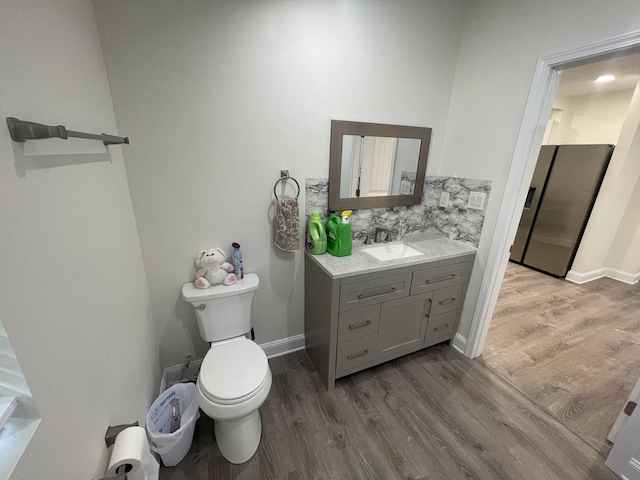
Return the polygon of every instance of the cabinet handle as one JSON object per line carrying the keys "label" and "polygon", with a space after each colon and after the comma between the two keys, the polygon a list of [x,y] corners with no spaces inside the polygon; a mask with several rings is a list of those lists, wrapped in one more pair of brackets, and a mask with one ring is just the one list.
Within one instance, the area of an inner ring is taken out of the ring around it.
{"label": "cabinet handle", "polygon": [[439,305],[444,305],[452,303],[456,301],[456,298],[454,297],[453,297],[439,301]]}
{"label": "cabinet handle", "polygon": [[391,293],[395,292],[397,289],[397,287],[391,287],[391,289],[386,291],[367,295],[360,293],[357,295],[358,299],[363,300],[361,299],[371,298]]}
{"label": "cabinet handle", "polygon": [[355,359],[355,358],[363,356],[369,353],[369,350],[367,349],[364,350],[358,353],[352,354],[348,354],[347,357],[348,360]]}
{"label": "cabinet handle", "polygon": [[426,280],[425,282],[426,284],[430,284],[442,282],[446,281],[451,280],[457,277],[457,274],[453,274],[435,279]]}
{"label": "cabinet handle", "polygon": [[359,324],[351,324],[347,327],[351,330],[360,328],[365,327],[371,324],[373,322],[370,320],[366,320],[366,321]]}
{"label": "cabinet handle", "polygon": [[449,325],[448,323],[444,325],[439,327],[435,327],[433,330],[437,332],[437,331],[441,331],[446,329],[450,326]]}

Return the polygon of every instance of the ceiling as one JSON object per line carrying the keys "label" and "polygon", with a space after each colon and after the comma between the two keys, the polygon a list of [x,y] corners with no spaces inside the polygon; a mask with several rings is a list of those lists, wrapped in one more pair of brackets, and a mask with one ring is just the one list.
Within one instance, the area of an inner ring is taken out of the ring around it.
{"label": "ceiling", "polygon": [[[571,96],[589,94],[634,88],[640,79],[640,53],[634,53],[623,56],[608,58],[604,60],[562,70],[558,94],[563,94]],[[604,74],[611,74],[615,76],[616,80],[606,83],[595,84],[594,80]]]}

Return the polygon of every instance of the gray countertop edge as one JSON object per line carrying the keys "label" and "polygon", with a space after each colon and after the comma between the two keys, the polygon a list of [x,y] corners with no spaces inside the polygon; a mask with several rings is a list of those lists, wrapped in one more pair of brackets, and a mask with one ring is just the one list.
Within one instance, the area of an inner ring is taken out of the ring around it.
{"label": "gray countertop edge", "polygon": [[401,241],[390,242],[395,243],[402,242],[422,252],[424,254],[407,258],[384,261],[380,261],[362,251],[364,248],[372,246],[354,242],[352,255],[343,257],[336,257],[329,254],[315,255],[306,252],[306,256],[320,266],[331,278],[338,279],[400,267],[419,265],[424,263],[464,256],[475,253],[478,249],[467,244],[431,233],[413,233],[405,236]]}

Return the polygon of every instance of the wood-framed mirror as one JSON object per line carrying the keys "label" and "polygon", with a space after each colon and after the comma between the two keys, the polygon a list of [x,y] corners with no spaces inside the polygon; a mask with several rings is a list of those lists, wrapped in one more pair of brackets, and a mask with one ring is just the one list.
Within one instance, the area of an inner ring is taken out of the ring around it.
{"label": "wood-framed mirror", "polygon": [[421,204],[432,128],[332,120],[331,127],[329,179],[329,209],[334,211],[349,209],[378,208]]}

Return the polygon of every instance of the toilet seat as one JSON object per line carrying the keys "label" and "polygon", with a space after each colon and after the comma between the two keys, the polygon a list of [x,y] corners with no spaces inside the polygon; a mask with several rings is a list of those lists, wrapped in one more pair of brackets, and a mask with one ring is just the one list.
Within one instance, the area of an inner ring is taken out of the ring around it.
{"label": "toilet seat", "polygon": [[244,337],[240,337],[231,341],[226,341],[212,344],[201,365],[198,381],[200,391],[207,400],[222,405],[232,405],[247,401],[259,393],[270,378],[268,361],[264,352],[258,345]]}

